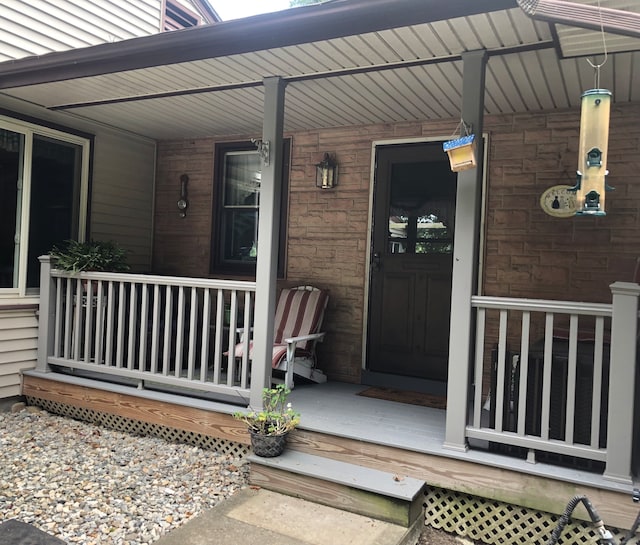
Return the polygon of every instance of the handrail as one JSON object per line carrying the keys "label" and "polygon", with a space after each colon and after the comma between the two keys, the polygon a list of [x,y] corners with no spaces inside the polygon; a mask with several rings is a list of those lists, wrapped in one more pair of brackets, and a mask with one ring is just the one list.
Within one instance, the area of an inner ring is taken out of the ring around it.
{"label": "handrail", "polygon": [[612,305],[604,303],[597,303],[535,299],[519,298],[510,298],[487,296],[473,296],[471,301],[474,308],[481,308],[505,310],[536,311],[544,312],[572,314],[573,313],[594,316],[612,316]]}

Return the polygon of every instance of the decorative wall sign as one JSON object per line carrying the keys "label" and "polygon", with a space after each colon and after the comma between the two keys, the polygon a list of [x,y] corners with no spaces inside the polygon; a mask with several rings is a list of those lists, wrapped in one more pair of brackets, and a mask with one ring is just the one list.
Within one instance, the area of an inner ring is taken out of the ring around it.
{"label": "decorative wall sign", "polygon": [[563,218],[573,217],[576,213],[576,193],[573,187],[569,185],[556,185],[545,190],[540,199],[540,206],[544,212],[551,216]]}

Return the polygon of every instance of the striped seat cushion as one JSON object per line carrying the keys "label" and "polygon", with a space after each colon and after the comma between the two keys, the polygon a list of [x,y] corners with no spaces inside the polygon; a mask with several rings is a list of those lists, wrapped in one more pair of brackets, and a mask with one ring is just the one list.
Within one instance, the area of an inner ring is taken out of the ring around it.
{"label": "striped seat cushion", "polygon": [[[298,336],[306,335],[318,332],[328,299],[327,292],[320,290],[312,290],[291,288],[282,290],[279,297],[274,320],[274,345],[272,355],[272,366],[276,368],[286,355],[286,347],[285,339]],[[299,344],[296,350],[296,356],[312,357],[313,341]],[[235,346],[235,357],[241,358],[243,354],[243,346],[241,342]],[[253,358],[253,341],[249,342],[249,359]]]}

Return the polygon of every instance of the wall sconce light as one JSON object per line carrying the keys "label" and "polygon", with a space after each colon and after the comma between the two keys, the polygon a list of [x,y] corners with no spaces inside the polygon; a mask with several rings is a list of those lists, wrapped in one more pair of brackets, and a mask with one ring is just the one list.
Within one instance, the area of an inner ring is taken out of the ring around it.
{"label": "wall sconce light", "polygon": [[331,189],[337,185],[337,163],[334,156],[330,155],[329,153],[325,153],[321,162],[315,165],[316,167],[316,187],[324,189]]}
{"label": "wall sconce light", "polygon": [[187,184],[189,180],[188,175],[182,174],[180,177],[180,198],[177,202],[178,211],[181,218],[185,218],[187,209],[189,204],[187,198]]}

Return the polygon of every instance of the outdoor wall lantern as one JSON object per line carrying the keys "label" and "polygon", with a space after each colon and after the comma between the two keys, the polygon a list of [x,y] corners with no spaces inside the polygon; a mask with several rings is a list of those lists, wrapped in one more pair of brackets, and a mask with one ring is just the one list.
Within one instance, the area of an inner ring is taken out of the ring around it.
{"label": "outdoor wall lantern", "polygon": [[590,215],[605,216],[605,191],[613,189],[605,182],[609,171],[606,169],[607,161],[611,92],[605,89],[592,89],[584,92],[581,97],[581,114],[578,159],[577,181],[572,190],[576,192],[576,215]]}
{"label": "outdoor wall lantern", "polygon": [[330,155],[329,153],[325,153],[321,162],[315,165],[316,167],[316,187],[324,189],[331,189],[337,185],[337,163],[334,156]]}
{"label": "outdoor wall lantern", "polygon": [[180,177],[180,197],[177,203],[179,214],[181,218],[185,218],[187,214],[186,213],[188,207],[187,192],[187,185],[189,180],[188,175],[182,174]]}

